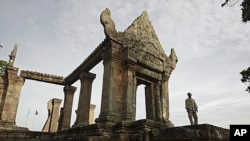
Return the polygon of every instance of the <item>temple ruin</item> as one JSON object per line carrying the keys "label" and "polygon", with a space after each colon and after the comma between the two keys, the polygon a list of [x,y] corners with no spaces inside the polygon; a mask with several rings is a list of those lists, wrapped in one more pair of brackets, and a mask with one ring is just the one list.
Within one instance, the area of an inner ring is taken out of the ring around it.
{"label": "temple ruin", "polygon": [[[14,139],[23,140],[27,139],[38,140],[50,140],[54,141],[69,140],[78,140],[91,141],[96,140],[100,141],[133,140],[143,141],[180,140],[228,140],[229,136],[229,130],[206,124],[194,126],[179,127],[175,127],[169,118],[169,96],[168,85],[171,74],[175,68],[178,61],[175,51],[172,48],[170,55],[166,55],[151,24],[146,11],[143,12],[127,29],[122,32],[117,31],[109,9],[105,9],[100,16],[100,21],[103,26],[106,37],[81,64],[66,77],[37,72],[25,70],[21,70],[20,76],[17,75],[18,69],[14,65],[15,55],[17,51],[17,46],[12,50],[5,75],[0,77],[0,139]],[[44,127],[44,132],[35,133],[25,128],[17,127],[15,123],[16,114],[20,96],[21,89],[25,79],[28,79],[63,86],[64,98],[63,108],[59,111],[61,100],[57,99],[52,99],[48,105],[48,110],[56,110],[53,114],[49,112],[48,120]],[[90,103],[92,88],[92,84],[96,77],[90,70],[102,61],[103,63],[103,79],[101,105],[101,110],[98,118],[93,121],[93,110],[89,110],[96,108]],[[142,84],[145,86],[146,115],[146,119],[136,120],[136,93],[137,87]],[[77,88],[72,85],[79,80],[81,81],[78,105],[76,112],[76,119],[73,126],[70,125],[73,100],[73,96]]]}

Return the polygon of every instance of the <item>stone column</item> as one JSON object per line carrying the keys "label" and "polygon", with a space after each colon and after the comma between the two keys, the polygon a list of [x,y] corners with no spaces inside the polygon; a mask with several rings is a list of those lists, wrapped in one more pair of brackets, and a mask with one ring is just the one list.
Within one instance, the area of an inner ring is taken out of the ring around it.
{"label": "stone column", "polygon": [[78,126],[88,125],[89,123],[89,117],[90,105],[91,97],[92,85],[93,81],[96,77],[96,74],[83,72],[80,76],[81,83],[81,87],[79,97],[77,113],[76,121],[75,122],[74,127],[80,127]]}
{"label": "stone column", "polygon": [[153,88],[153,84],[147,84],[145,87],[145,98],[146,104],[145,102],[146,106],[146,118],[148,119],[155,120],[155,107],[153,106],[155,106],[154,102],[155,104],[154,97]]}
{"label": "stone column", "polygon": [[55,97],[52,101],[53,108],[52,110],[51,117],[52,115],[50,123],[49,132],[56,132],[58,128],[58,122],[60,109],[60,105],[62,100],[61,99],[57,99]]}
{"label": "stone column", "polygon": [[0,112],[0,121],[3,121],[7,123],[10,123],[10,125],[15,125],[15,122],[17,110],[19,102],[20,95],[22,86],[24,84],[24,80],[22,77],[18,77],[17,75],[18,71],[18,68],[12,67],[7,67],[6,73],[8,81],[6,82],[8,83],[6,92],[7,93],[2,96],[3,102],[2,108]]}
{"label": "stone column", "polygon": [[89,118],[89,123],[92,124],[94,123],[94,112],[96,105],[92,104],[90,105]]}
{"label": "stone column", "polygon": [[125,60],[127,61],[123,62],[123,67],[122,65],[123,73],[124,91],[124,97],[125,105],[124,109],[127,110],[123,113],[123,117],[122,120],[126,120],[133,121],[135,120],[136,112],[136,91],[137,87],[135,73],[135,66],[136,60]]}
{"label": "stone column", "polygon": [[56,132],[58,128],[58,123],[59,115],[60,105],[62,100],[60,99],[52,98],[54,99],[49,100],[47,106],[48,104],[48,118],[42,130],[44,132]]}
{"label": "stone column", "polygon": [[124,107],[125,102],[124,98],[123,87],[123,83],[121,65],[120,53],[122,48],[119,44],[112,43],[112,47],[108,49],[104,52],[102,57],[103,59],[104,70],[103,77],[102,93],[101,108],[99,118],[95,119],[96,123],[103,123],[108,122],[113,123],[121,121],[122,114],[121,113],[125,112]]}
{"label": "stone column", "polygon": [[168,122],[169,118],[169,100],[168,85],[169,75],[165,74],[163,74],[162,77],[162,93],[161,91],[162,95],[162,99],[161,97],[162,102],[162,106],[163,118],[164,122]]}
{"label": "stone column", "polygon": [[161,87],[160,83],[162,82],[159,81],[155,83],[154,86],[154,95],[155,99],[154,97],[155,105],[155,120],[159,122],[162,122],[162,107],[161,92]]}
{"label": "stone column", "polygon": [[62,129],[66,129],[70,128],[70,124],[71,118],[72,108],[74,93],[76,91],[76,87],[72,86],[65,86],[64,89],[64,93],[65,95],[64,100],[63,113],[62,124],[61,129],[64,130]]}

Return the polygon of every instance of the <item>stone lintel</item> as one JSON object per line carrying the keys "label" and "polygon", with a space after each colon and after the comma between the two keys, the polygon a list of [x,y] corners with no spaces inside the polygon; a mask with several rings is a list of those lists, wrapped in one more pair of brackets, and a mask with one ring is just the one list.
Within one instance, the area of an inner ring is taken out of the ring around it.
{"label": "stone lintel", "polygon": [[64,77],[63,76],[59,76],[50,74],[43,73],[32,71],[25,70],[21,70],[20,76],[26,79],[28,79],[44,82],[55,84],[61,85],[65,85],[64,81]]}
{"label": "stone lintel", "polygon": [[155,79],[158,80],[162,80],[162,75],[159,73],[155,73],[157,72],[148,69],[139,65],[136,65],[136,71],[147,76],[151,76],[150,77]]}
{"label": "stone lintel", "polygon": [[70,85],[77,81],[79,79],[79,75],[83,72],[87,72],[89,71],[102,60],[102,56],[103,52],[105,52],[107,46],[106,45],[107,42],[111,40],[104,40],[88,57],[71,73],[66,77],[65,78],[65,83],[68,85]]}

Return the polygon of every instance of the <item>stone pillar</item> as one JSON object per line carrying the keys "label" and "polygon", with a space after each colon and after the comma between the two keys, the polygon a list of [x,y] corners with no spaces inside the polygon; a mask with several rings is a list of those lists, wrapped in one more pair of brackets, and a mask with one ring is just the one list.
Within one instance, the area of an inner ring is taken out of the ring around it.
{"label": "stone pillar", "polygon": [[174,126],[172,122],[169,119],[169,100],[168,85],[169,75],[165,73],[165,74],[162,75],[161,90],[162,95],[161,99],[162,107],[162,119],[164,123],[168,124],[168,126],[172,127]]}
{"label": "stone pillar", "polygon": [[62,100],[60,99],[52,98],[54,99],[49,100],[48,103],[48,117],[46,122],[42,130],[44,132],[56,132],[58,128],[58,123],[59,115],[60,105]]}
{"label": "stone pillar", "polygon": [[89,118],[89,123],[92,124],[94,123],[94,112],[96,105],[92,104],[90,105]]}
{"label": "stone pillar", "polygon": [[6,73],[7,79],[7,86],[6,93],[2,95],[2,99],[4,99],[2,102],[2,108],[0,112],[0,121],[3,121],[7,123],[10,123],[10,125],[14,125],[15,127],[15,122],[17,110],[19,102],[20,95],[22,86],[24,84],[24,80],[22,77],[18,77],[17,75],[18,71],[18,68],[12,67],[7,67]]}
{"label": "stone pillar", "polygon": [[81,87],[79,97],[77,113],[76,121],[75,122],[74,127],[78,127],[80,126],[87,125],[89,124],[89,120],[90,114],[89,116],[90,107],[91,95],[92,87],[92,83],[93,81],[96,77],[96,75],[92,73],[87,73],[83,72],[80,76],[81,83]]}
{"label": "stone pillar", "polygon": [[154,96],[155,106],[154,104],[155,108],[155,120],[159,122],[162,122],[162,108],[161,93],[160,81],[159,81],[155,83],[154,86]]}
{"label": "stone pillar", "polygon": [[64,100],[63,113],[60,114],[63,114],[61,123],[61,127],[60,127],[63,131],[63,129],[67,129],[70,128],[70,124],[72,111],[72,106],[73,102],[74,92],[76,91],[76,87],[72,86],[65,86],[64,89],[64,93],[65,95]]}
{"label": "stone pillar", "polygon": [[107,120],[106,116],[113,111],[112,108],[112,103],[111,98],[112,90],[110,86],[112,82],[113,78],[112,80],[111,65],[111,57],[109,57],[110,53],[105,54],[103,56],[103,62],[104,70],[103,75],[102,92],[101,109],[99,117],[96,121],[97,122],[103,122]]}
{"label": "stone pillar", "polygon": [[123,86],[123,81],[121,65],[121,56],[119,56],[122,48],[119,44],[112,42],[110,46],[112,46],[104,52],[102,57],[103,59],[104,70],[103,77],[102,96],[101,107],[101,111],[99,117],[95,121],[98,123],[110,122],[111,124],[117,122],[121,121],[122,115],[126,110],[124,108],[125,101],[124,97]]}
{"label": "stone pillar", "polygon": [[135,73],[135,64],[136,60],[126,60],[123,64],[122,68],[123,70],[124,94],[125,107],[123,108],[126,110],[123,114],[122,120],[134,121],[135,120],[136,112],[136,91],[137,87]]}
{"label": "stone pillar", "polygon": [[165,74],[163,74],[162,77],[162,99],[161,97],[162,103],[162,110],[163,122],[168,123],[169,121],[169,98],[168,85],[169,75]]}
{"label": "stone pillar", "polygon": [[155,106],[154,102],[155,104],[154,97],[153,88],[153,84],[147,84],[145,87],[145,98],[146,104],[145,102],[146,108],[146,118],[148,119],[155,120],[155,109],[154,104]]}

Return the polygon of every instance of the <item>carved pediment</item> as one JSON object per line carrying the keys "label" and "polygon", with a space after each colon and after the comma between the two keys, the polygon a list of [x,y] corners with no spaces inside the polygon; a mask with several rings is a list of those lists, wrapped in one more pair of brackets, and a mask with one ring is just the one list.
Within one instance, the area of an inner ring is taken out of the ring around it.
{"label": "carved pediment", "polygon": [[136,61],[144,66],[161,72],[164,71],[171,72],[172,69],[174,69],[178,59],[177,58],[173,49],[172,48],[170,56],[167,56],[164,51],[159,41],[156,33],[148,17],[148,15],[146,11],[142,12],[142,14],[134,20],[132,24],[123,32],[117,32],[114,21],[112,20],[111,13],[109,9],[105,9],[102,13],[100,17],[101,22],[104,27],[104,30],[106,37],[112,40],[117,42],[123,46],[127,50],[127,54],[123,55],[125,58],[132,58],[136,59]]}
{"label": "carved pediment", "polygon": [[102,13],[100,17],[100,20],[103,26],[104,26],[104,30],[106,37],[116,41],[121,44],[125,46],[129,46],[133,48],[139,49],[140,51],[147,52],[154,56],[159,57],[163,60],[164,60],[164,53],[165,55],[163,48],[162,48],[155,31],[148,17],[148,15],[146,11],[143,12],[140,16],[136,18],[130,26],[123,32],[117,32],[115,28],[115,24],[113,20],[112,19],[110,10],[106,8]]}
{"label": "carved pediment", "polygon": [[133,22],[124,32],[125,36],[126,36],[133,39],[133,44],[132,48],[148,53],[155,57],[160,58],[158,59],[164,60],[164,51],[160,43],[152,25],[148,17],[148,15],[146,11],[144,11],[137,19],[133,21]]}

